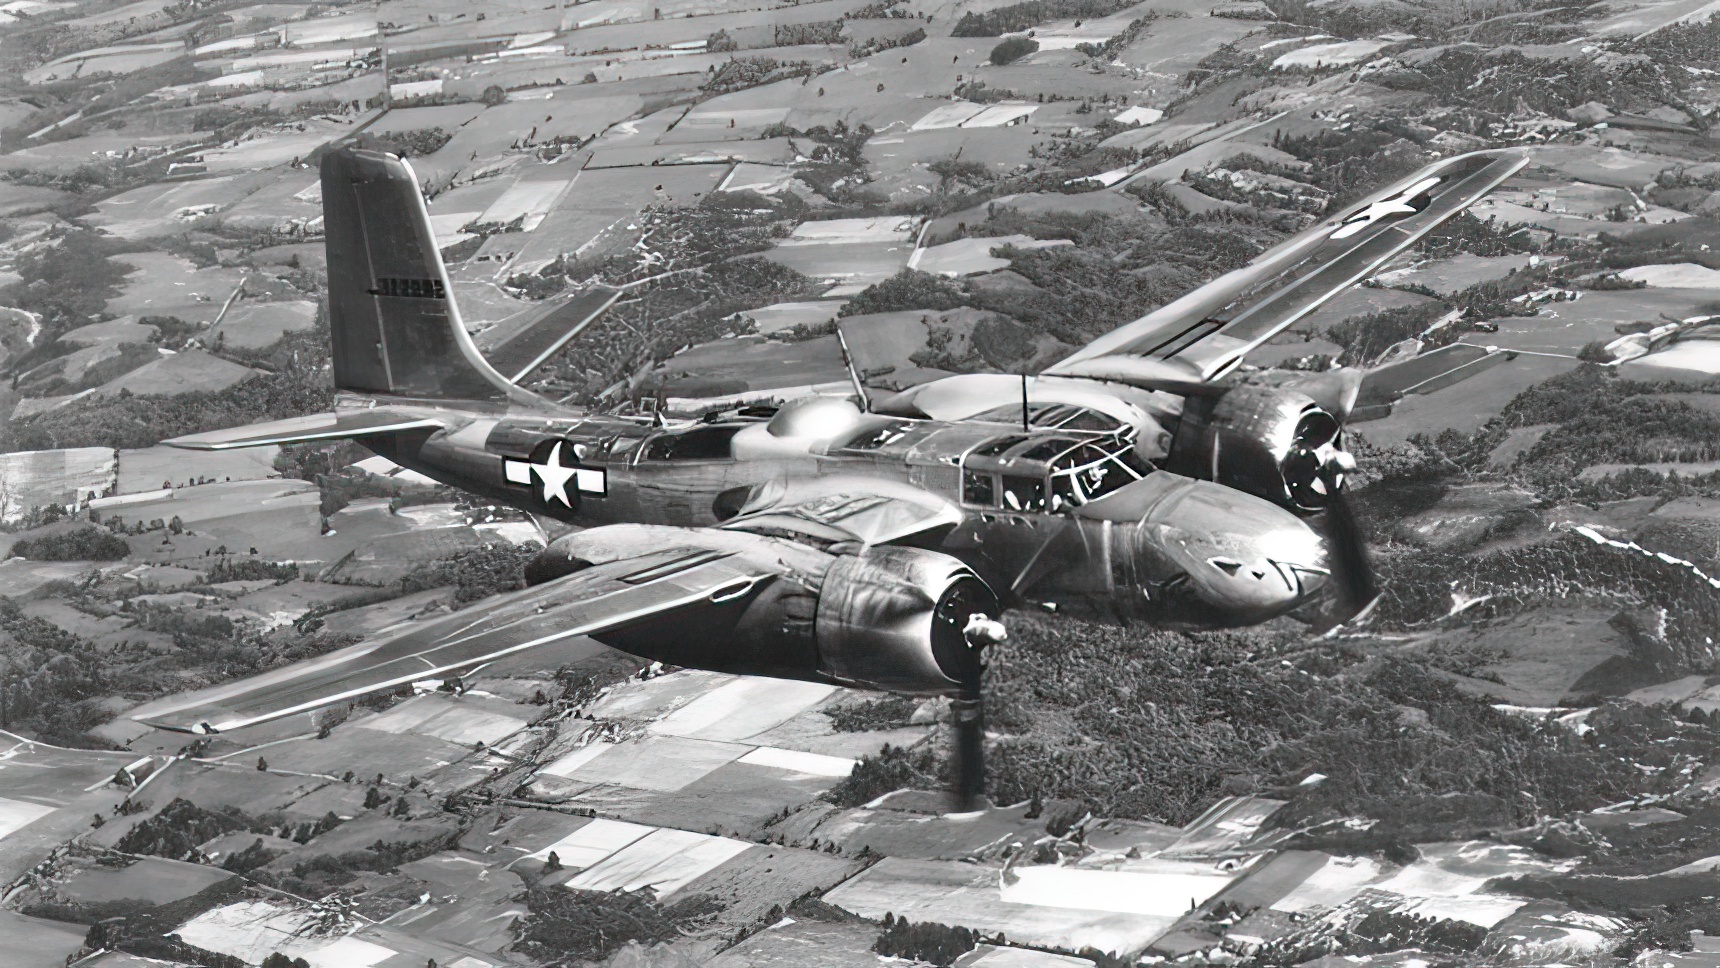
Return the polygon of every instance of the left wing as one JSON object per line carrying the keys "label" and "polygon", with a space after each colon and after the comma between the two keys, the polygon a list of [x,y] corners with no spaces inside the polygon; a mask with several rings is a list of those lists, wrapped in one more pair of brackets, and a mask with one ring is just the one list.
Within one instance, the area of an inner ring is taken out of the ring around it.
{"label": "left wing", "polygon": [[461,673],[510,654],[579,636],[596,634],[677,612],[684,613],[689,628],[698,628],[700,605],[731,600],[782,570],[717,550],[682,546],[600,564],[525,590],[502,595],[435,621],[239,682],[202,691],[172,706],[132,717],[156,728],[203,734],[225,731],[296,714],[418,681]]}
{"label": "left wing", "polygon": [[1045,371],[1050,374],[1135,381],[1213,380],[1240,364],[1244,355],[1336,295],[1378,271],[1389,260],[1486,195],[1529,162],[1522,151],[1503,149],[1465,154],[1433,163],[1261,255],[1247,266],[1224,275],[1153,312],[1098,339]]}

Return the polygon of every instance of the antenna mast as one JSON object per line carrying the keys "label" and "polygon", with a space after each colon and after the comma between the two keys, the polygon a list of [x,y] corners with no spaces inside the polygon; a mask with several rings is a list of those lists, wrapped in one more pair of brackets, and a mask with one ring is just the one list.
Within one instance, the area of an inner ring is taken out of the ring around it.
{"label": "antenna mast", "polygon": [[380,65],[382,85],[381,100],[383,113],[391,111],[391,89],[386,36],[382,18],[382,0],[377,1],[377,14],[376,33],[380,58]]}
{"label": "antenna mast", "polygon": [[839,342],[839,346],[843,361],[858,399],[860,409],[864,412],[870,412],[869,398],[862,383],[861,377],[854,360],[839,321],[835,321],[835,333]]}

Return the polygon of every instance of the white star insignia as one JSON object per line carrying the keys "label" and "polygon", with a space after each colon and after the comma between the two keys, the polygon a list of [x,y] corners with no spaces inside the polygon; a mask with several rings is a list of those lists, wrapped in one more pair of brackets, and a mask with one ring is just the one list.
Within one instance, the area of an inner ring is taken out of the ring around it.
{"label": "white star insignia", "polygon": [[1365,209],[1349,217],[1330,237],[1334,239],[1342,239],[1356,234],[1380,219],[1395,215],[1412,214],[1418,210],[1408,202],[1441,181],[1437,176],[1415,183],[1394,197],[1373,202]]}
{"label": "white star insignia", "polygon": [[601,468],[571,467],[563,466],[561,455],[564,442],[557,441],[541,463],[513,458],[503,458],[504,479],[512,484],[541,487],[542,500],[546,505],[557,500],[570,509],[574,507],[569,487],[570,480],[576,492],[604,496],[607,492],[606,472]]}
{"label": "white star insignia", "polygon": [[553,499],[561,501],[567,507],[572,507],[566,488],[568,481],[575,476],[576,469],[562,466],[560,455],[562,444],[559,440],[552,448],[543,464],[533,463],[530,466],[532,472],[538,479],[542,486],[542,499],[547,504]]}

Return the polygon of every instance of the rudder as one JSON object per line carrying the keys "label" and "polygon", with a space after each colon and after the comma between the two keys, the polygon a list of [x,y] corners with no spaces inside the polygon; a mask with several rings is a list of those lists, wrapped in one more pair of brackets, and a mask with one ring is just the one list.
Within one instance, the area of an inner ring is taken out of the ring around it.
{"label": "rudder", "polygon": [[464,328],[415,174],[405,160],[380,152],[347,146],[330,149],[320,163],[335,385],[340,389],[364,393],[451,400],[501,400],[509,397],[510,384],[484,360]]}

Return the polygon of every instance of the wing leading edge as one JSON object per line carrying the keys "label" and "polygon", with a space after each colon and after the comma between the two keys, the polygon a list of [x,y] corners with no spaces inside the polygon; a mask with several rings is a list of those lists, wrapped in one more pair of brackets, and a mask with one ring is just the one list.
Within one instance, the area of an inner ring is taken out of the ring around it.
{"label": "wing leading edge", "polygon": [[201,734],[221,732],[289,716],[419,681],[462,673],[515,653],[579,636],[615,630],[645,620],[746,594],[753,586],[781,572],[736,556],[693,548],[677,548],[604,563],[525,590],[499,596],[436,621],[245,680],[196,693],[168,707],[133,715],[135,720],[157,728]]}
{"label": "wing leading edge", "polygon": [[416,430],[436,430],[446,427],[446,421],[420,413],[391,407],[378,407],[370,409],[316,414],[179,437],[161,442],[166,445],[191,450],[216,451],[261,446],[364,437]]}
{"label": "wing leading edge", "polygon": [[1528,163],[1527,154],[1506,148],[1441,159],[1268,251],[1243,268],[1232,271],[1133,322],[1108,333],[1045,371],[1063,375],[1123,379],[1214,379],[1234,369],[1244,355],[1336,295],[1378,271],[1384,264],[1499,186]]}

